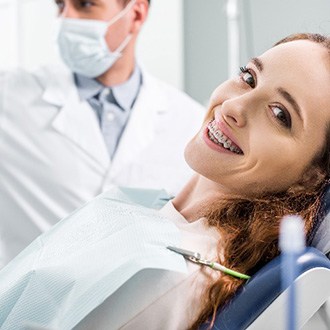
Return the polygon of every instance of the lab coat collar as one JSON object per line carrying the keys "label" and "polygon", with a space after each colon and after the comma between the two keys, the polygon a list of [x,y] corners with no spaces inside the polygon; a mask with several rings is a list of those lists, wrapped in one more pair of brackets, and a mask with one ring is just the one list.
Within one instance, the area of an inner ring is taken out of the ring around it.
{"label": "lab coat collar", "polygon": [[61,107],[65,104],[69,94],[70,96],[74,90],[74,77],[72,73],[63,65],[59,65],[54,66],[50,67],[49,66],[43,67],[36,71],[35,75],[44,89],[44,94],[43,92],[42,99],[47,103]]}
{"label": "lab coat collar", "polygon": [[[64,136],[72,141],[91,156],[104,167],[109,167],[110,163],[110,159],[106,147],[95,113],[86,101],[81,101],[76,87],[74,81],[74,76],[66,67],[60,66],[58,67],[46,67],[36,73],[37,78],[44,88],[43,100],[48,103],[58,107],[59,111],[52,123],[52,127]],[[121,170],[123,165],[134,161],[138,154],[154,139],[157,121],[169,110],[168,101],[160,85],[155,78],[151,76],[139,65],[141,69],[142,79],[142,84],[137,98],[134,104],[130,118],[126,128],[122,136],[115,155],[112,161],[108,175],[110,179],[115,177]]]}
{"label": "lab coat collar", "polygon": [[46,67],[36,72],[36,76],[40,83],[44,87],[44,92],[42,97],[45,102],[58,107],[58,113],[54,118],[51,125],[59,133],[67,138],[89,155],[105,169],[109,166],[110,160],[107,150],[97,119],[93,110],[86,101],[81,101],[76,87],[74,83],[74,76],[70,71],[62,66],[54,67]]}
{"label": "lab coat collar", "polygon": [[158,120],[162,120],[161,116],[169,110],[168,101],[159,85],[152,76],[151,76],[142,69],[142,83],[139,94],[133,107],[130,119],[122,136],[112,163],[112,167],[110,173],[110,179],[115,177],[121,171],[123,164],[133,163],[135,158],[150,144],[155,137],[157,124]]}

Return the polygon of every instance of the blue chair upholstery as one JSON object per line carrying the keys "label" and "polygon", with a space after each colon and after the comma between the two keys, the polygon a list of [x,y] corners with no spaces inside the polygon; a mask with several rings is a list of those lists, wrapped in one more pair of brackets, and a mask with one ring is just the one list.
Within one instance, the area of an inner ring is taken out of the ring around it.
{"label": "blue chair upholstery", "polygon": [[[266,265],[251,278],[234,297],[229,304],[219,311],[214,325],[212,329],[217,330],[236,330],[245,329],[282,293],[281,282],[281,268],[280,255]],[[300,269],[300,275],[314,268],[319,267],[328,269],[330,274],[330,260],[322,253],[318,250],[312,247],[308,247],[304,253],[298,259],[298,265]],[[208,328],[207,323],[199,329],[204,330]]]}

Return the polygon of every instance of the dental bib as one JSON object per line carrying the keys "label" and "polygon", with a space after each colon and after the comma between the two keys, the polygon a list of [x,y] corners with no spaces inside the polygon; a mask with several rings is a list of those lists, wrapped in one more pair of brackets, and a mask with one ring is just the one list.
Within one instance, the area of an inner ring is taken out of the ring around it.
{"label": "dental bib", "polygon": [[[185,261],[179,256],[166,249],[167,246],[179,246],[181,241],[179,229],[155,210],[147,207],[161,207],[167,200],[163,192],[114,188],[110,191],[101,195],[73,213],[34,241],[0,272],[0,329],[72,329],[90,313],[112,295],[116,296],[120,288],[125,291],[125,284],[132,281],[128,291],[124,295],[125,301],[115,300],[114,303],[123,304],[127,303],[127,297],[134,297],[134,290],[141,290],[133,281],[136,276],[141,280],[145,271],[150,276],[149,270],[172,271],[187,273]],[[121,326],[113,324],[109,329]],[[149,304],[146,297],[142,303]]]}

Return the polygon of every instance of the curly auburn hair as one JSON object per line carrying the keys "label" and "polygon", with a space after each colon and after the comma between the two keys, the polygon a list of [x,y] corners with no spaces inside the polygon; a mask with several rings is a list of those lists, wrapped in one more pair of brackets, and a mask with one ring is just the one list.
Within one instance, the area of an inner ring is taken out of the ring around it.
{"label": "curly auburn hair", "polygon": [[[325,186],[328,182],[330,175],[330,130],[328,126],[326,141],[323,149],[315,159],[310,170],[306,174],[294,187],[290,187],[287,191],[275,194],[269,194],[253,199],[244,198],[220,200],[204,213],[209,225],[217,228],[222,237],[221,245],[222,257],[219,256],[219,262],[228,267],[247,274],[252,275],[264,265],[279,254],[278,241],[280,222],[284,215],[299,215],[304,219],[306,235],[308,236],[312,229],[320,206],[320,202]],[[244,284],[244,280],[221,274],[218,280],[208,287],[201,301],[202,311],[190,329],[198,329],[201,324],[209,321],[209,328],[212,327],[217,313],[233,296],[238,289]],[[330,51],[330,38],[318,34],[304,33],[291,35],[278,42],[273,46],[297,40],[308,40],[320,44]]]}

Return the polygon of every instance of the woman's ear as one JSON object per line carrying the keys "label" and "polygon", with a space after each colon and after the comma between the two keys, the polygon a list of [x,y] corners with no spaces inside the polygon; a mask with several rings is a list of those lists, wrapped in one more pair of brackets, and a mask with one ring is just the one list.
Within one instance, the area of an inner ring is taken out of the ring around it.
{"label": "woman's ear", "polygon": [[311,167],[306,170],[302,177],[300,181],[296,182],[298,183],[294,185],[289,189],[293,192],[308,192],[309,190],[313,191],[317,187],[323,184],[326,179],[326,173],[324,173],[319,166],[313,165]]}
{"label": "woman's ear", "polygon": [[146,0],[136,0],[135,4],[133,6],[133,22],[132,24],[130,33],[134,34],[138,34],[146,19],[148,14],[149,6],[149,2]]}

